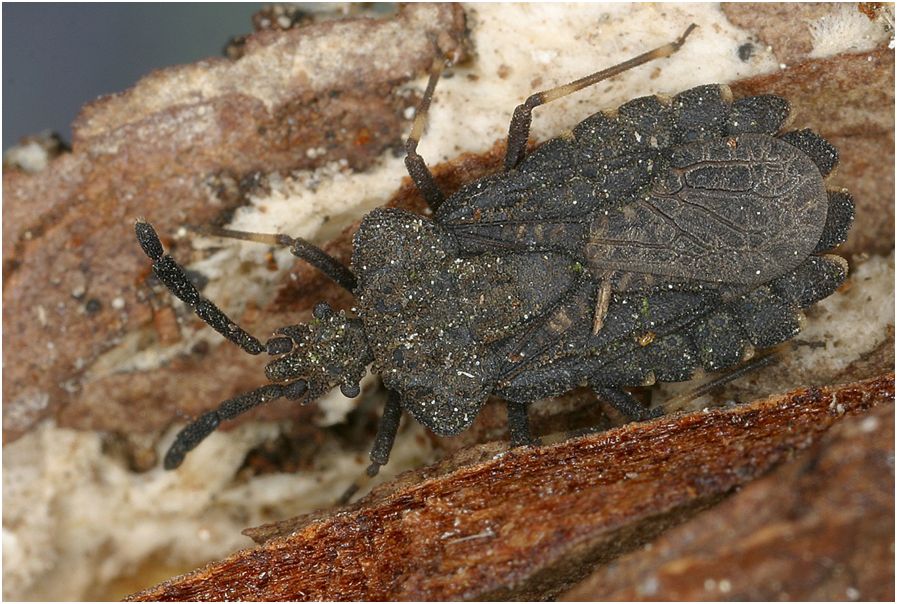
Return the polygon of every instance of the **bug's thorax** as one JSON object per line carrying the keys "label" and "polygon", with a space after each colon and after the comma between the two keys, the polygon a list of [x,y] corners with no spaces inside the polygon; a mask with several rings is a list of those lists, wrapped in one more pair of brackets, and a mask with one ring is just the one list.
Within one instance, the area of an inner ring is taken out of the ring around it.
{"label": "bug's thorax", "polygon": [[308,392],[306,400],[313,400],[338,385],[347,394],[357,393],[358,383],[364,375],[372,357],[361,321],[347,316],[345,311],[334,312],[325,304],[319,304],[315,309],[315,315],[309,323],[289,326],[278,329],[277,333],[287,337],[293,342],[291,348],[266,365],[266,376],[273,382],[285,382],[302,379],[308,382]]}
{"label": "bug's thorax", "polygon": [[352,269],[358,277],[357,306],[373,356],[373,371],[379,374],[387,387],[399,393],[402,406],[427,427],[440,434],[457,434],[472,422],[490,390],[490,362],[473,338],[470,329],[474,304],[459,288],[458,271],[463,269],[453,242],[431,220],[401,210],[375,210],[364,219],[355,237]]}
{"label": "bug's thorax", "polygon": [[581,266],[563,253],[514,251],[466,256],[458,253],[458,242],[451,232],[427,218],[398,210],[375,210],[364,220],[356,236],[352,267],[359,278],[358,309],[374,357],[373,370],[380,374],[386,386],[401,393],[403,407],[436,434],[457,434],[470,424],[494,386],[506,360],[494,349],[552,306],[582,275]]}

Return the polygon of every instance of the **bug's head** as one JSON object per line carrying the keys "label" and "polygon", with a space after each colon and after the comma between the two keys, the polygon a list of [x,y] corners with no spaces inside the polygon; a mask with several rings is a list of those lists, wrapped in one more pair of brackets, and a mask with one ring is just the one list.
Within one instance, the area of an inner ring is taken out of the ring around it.
{"label": "bug's head", "polygon": [[279,328],[277,332],[280,336],[269,341],[269,353],[279,356],[265,367],[266,376],[272,383],[297,382],[305,387],[300,400],[304,403],[313,401],[337,385],[345,396],[354,397],[359,393],[359,382],[372,358],[360,319],[347,317],[344,310],[336,313],[325,303],[319,303],[314,310],[314,318],[308,323]]}

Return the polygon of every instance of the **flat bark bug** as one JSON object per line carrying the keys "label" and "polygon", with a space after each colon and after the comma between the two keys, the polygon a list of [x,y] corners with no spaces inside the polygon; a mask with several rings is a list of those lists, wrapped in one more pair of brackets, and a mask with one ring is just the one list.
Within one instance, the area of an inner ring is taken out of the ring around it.
{"label": "flat bark bug", "polygon": [[164,460],[170,470],[221,423],[263,403],[281,397],[309,403],[336,385],[353,397],[369,363],[390,392],[371,454],[370,476],[388,461],[403,409],[438,435],[455,435],[468,428],[490,394],[507,401],[511,441],[516,445],[532,442],[526,414],[529,403],[586,385],[634,420],[655,417],[623,389],[663,381],[685,381],[698,369],[719,370],[734,367],[762,348],[785,342],[799,331],[800,310],[829,295],[846,278],[846,261],[824,253],[844,241],[853,217],[853,202],[846,192],[826,191],[824,180],[837,162],[837,150],[811,130],[779,133],[789,113],[787,100],[760,95],[733,101],[727,87],[704,85],[668,98],[653,96],[631,100],[613,112],[595,113],[566,134],[525,153],[533,109],[651,60],[671,56],[685,41],[694,25],[673,42],[568,84],[532,95],[516,109],[510,125],[504,172],[469,183],[446,199],[417,150],[443,61],[435,63],[406,147],[407,170],[434,213],[432,219],[398,210],[376,209],[365,218],[355,236],[351,270],[300,238],[220,230],[218,234],[286,246],[357,297],[357,317],[335,312],[324,302],[316,306],[312,323],[282,327],[264,344],[243,330],[196,290],[146,221],[136,223],[137,238],[160,280],[204,321],[247,353],[273,355],[265,371],[270,384],[228,400],[182,429]]}

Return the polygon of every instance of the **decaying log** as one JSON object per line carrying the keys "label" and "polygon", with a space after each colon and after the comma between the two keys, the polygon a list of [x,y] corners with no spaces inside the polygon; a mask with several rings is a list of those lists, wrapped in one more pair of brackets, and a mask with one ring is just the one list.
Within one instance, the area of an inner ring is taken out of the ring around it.
{"label": "decaying log", "polygon": [[564,596],[564,600],[633,600],[828,601],[851,600],[894,601],[894,406],[885,404],[864,415],[839,422],[808,451],[745,488],[724,503],[658,538],[650,548],[634,552],[602,568]]}
{"label": "decaying log", "polygon": [[419,481],[407,476],[385,492],[376,492],[353,507],[267,528],[264,544],[132,596],[136,600],[322,600],[546,598],[569,588],[591,568],[646,543],[664,529],[685,520],[817,440],[838,418],[893,401],[894,383],[892,374],[870,381],[822,389],[807,389],[733,408],[669,417],[646,424],[634,424],[550,446],[506,451],[496,443],[482,448],[483,461],[456,468],[444,462],[442,473]]}
{"label": "decaying log", "polygon": [[[171,347],[180,331],[171,303],[146,296],[147,261],[134,242],[130,224],[137,215],[153,219],[173,254],[189,263],[192,247],[169,237],[185,224],[223,224],[277,173],[319,168],[339,159],[361,174],[402,143],[416,101],[406,84],[426,71],[434,56],[462,44],[485,20],[476,7],[418,5],[402,7],[394,17],[319,24],[256,34],[241,42],[238,64],[216,59],[156,72],[130,90],[88,106],[75,126],[74,151],[61,153],[37,174],[4,169],[4,446],[48,417],[57,425],[141,440],[139,470],[155,466],[156,440],[163,429],[259,383],[262,363],[226,343],[182,350],[165,365],[102,371],[105,355]],[[138,598],[242,599],[327,598],[541,598],[560,594],[599,565],[631,551],[764,474],[827,429],[841,415],[893,399],[892,377],[834,389],[810,390],[740,408],[669,418],[539,449],[507,451],[500,442],[472,447],[381,487],[358,505],[247,531],[262,545],[139,594]],[[859,258],[893,251],[893,51],[882,49],[821,59],[785,58],[787,69],[731,83],[736,96],[774,92],[791,99],[795,128],[812,127],[841,149],[841,164],[831,182],[848,188],[857,200],[857,220],[843,253]],[[264,303],[233,316],[255,334],[301,319],[321,298],[347,308],[352,299],[315,270],[299,261],[278,281],[272,279]],[[893,367],[893,326],[889,338],[842,371],[806,379],[783,364],[790,385],[853,382]],[[500,141],[487,153],[460,156],[432,169],[445,192],[501,166],[504,147]],[[87,565],[110,568],[110,556],[75,563],[77,547],[59,553],[50,546],[36,556],[57,565],[29,578],[31,588],[10,599],[24,599],[61,573],[101,576]],[[503,418],[494,416],[452,443],[439,442],[442,451],[506,437]],[[257,409],[240,420],[291,418],[309,430],[312,407],[298,409],[288,402]],[[52,523],[39,534],[8,527],[19,542],[57,544],[79,533]],[[343,262],[351,255],[351,226],[323,246]],[[389,204],[422,210],[422,202],[407,180]],[[32,492],[58,491],[45,509],[63,509],[65,486],[37,484]],[[485,72],[468,71],[466,79],[503,78],[516,64]],[[676,93],[678,84],[658,67],[656,89]],[[129,550],[94,526],[96,541],[120,552]],[[758,373],[765,392],[786,390]],[[171,533],[193,535],[179,516]],[[84,481],[86,490],[106,476],[96,471]],[[549,81],[547,74],[529,80],[536,89]],[[830,342],[830,356],[839,359],[839,344]],[[745,24],[746,37],[764,33]],[[727,27],[707,21],[701,31]],[[154,555],[163,559],[170,551],[162,545]],[[751,7],[753,17],[773,8]],[[201,323],[186,313],[181,323]]]}

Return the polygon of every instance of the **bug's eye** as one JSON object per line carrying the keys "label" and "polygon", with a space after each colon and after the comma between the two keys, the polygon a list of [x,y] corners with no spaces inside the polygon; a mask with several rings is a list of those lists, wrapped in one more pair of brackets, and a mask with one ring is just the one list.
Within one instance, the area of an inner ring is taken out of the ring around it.
{"label": "bug's eye", "polygon": [[343,395],[348,398],[353,398],[357,396],[360,392],[360,385],[356,383],[357,384],[340,384],[340,390]]}
{"label": "bug's eye", "polygon": [[288,353],[292,350],[293,342],[291,338],[282,336],[269,339],[266,343],[266,350],[268,355],[274,356]]}
{"label": "bug's eye", "polygon": [[284,395],[287,399],[295,400],[301,398],[304,393],[308,390],[308,384],[306,380],[300,379],[285,386],[283,391]]}
{"label": "bug's eye", "polygon": [[333,315],[333,311],[331,307],[325,302],[320,302],[316,304],[313,310],[313,315],[316,319],[323,320]]}

